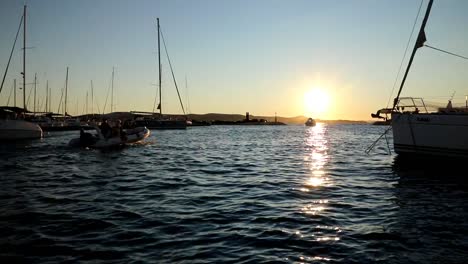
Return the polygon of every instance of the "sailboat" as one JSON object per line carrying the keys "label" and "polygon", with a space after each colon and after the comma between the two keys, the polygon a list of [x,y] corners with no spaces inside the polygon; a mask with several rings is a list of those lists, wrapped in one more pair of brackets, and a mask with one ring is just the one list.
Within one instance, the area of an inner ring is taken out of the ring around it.
{"label": "sailboat", "polygon": [[393,132],[393,139],[394,149],[397,154],[405,156],[425,156],[429,155],[443,157],[459,157],[468,158],[468,112],[453,107],[450,100],[446,107],[440,108],[434,111],[430,111],[428,105],[422,98],[406,97],[400,97],[400,95],[416,52],[420,48],[424,46],[432,48],[425,44],[426,38],[424,30],[428,19],[433,2],[433,0],[430,0],[414,47],[397,95],[394,100],[392,108],[381,109],[376,114],[372,114],[372,117],[379,118],[382,110],[386,113],[391,112],[391,128]]}
{"label": "sailboat", "polygon": [[[26,6],[25,4],[23,16],[18,29],[12,51],[13,53],[17,38],[21,27],[21,22],[23,25],[23,73],[22,71],[23,79],[23,109],[15,107],[15,108],[2,107],[0,111],[0,140],[12,140],[35,139],[41,138],[43,135],[42,129],[37,124],[24,120],[26,112],[27,114],[26,105],[26,63],[25,65],[26,57],[26,46],[25,48],[26,40]],[[9,66],[11,55],[2,81],[2,88]]]}
{"label": "sailboat", "polygon": [[[159,76],[159,103],[157,109],[159,110],[159,114],[154,113],[149,113],[133,111],[131,112],[139,117],[135,120],[135,124],[138,128],[140,126],[144,126],[151,129],[187,129],[187,122],[185,112],[175,79],[174,74],[172,70],[172,66],[170,66],[174,82],[175,84],[181,106],[184,113],[185,118],[182,120],[168,117],[163,115],[162,108],[162,80],[161,76],[162,70],[161,64],[160,45],[160,39],[161,33],[160,29],[159,18],[157,18],[158,40],[158,54]],[[171,65],[170,61],[168,56],[169,65]],[[166,54],[168,57],[167,48],[166,50]]]}
{"label": "sailboat", "polygon": [[[64,92],[65,97],[63,103],[63,114],[54,114],[50,112],[43,116],[39,116],[39,118],[30,120],[40,125],[43,131],[49,131],[47,132],[58,131],[68,131],[79,130],[83,129],[86,130],[90,130],[93,128],[86,123],[82,123],[79,118],[75,118],[68,114],[67,110],[68,102],[68,86],[69,66],[66,69],[66,74]],[[60,108],[62,104],[62,97],[60,100],[58,112],[60,112]]]}

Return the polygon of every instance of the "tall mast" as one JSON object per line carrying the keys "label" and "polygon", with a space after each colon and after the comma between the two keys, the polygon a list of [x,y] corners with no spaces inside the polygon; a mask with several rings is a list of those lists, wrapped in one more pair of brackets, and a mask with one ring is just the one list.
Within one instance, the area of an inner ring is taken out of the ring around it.
{"label": "tall mast", "polygon": [[67,112],[67,97],[68,81],[68,71],[69,67],[67,65],[66,76],[65,92],[64,108],[64,115],[66,118]]}
{"label": "tall mast", "polygon": [[[49,107],[48,112],[52,112],[51,108],[52,104],[51,89],[52,88],[47,89],[50,91],[48,91],[49,103]],[[48,86],[48,81],[47,84]]]}
{"label": "tall mast", "polygon": [[16,79],[14,79],[14,107],[16,107]]}
{"label": "tall mast", "polygon": [[185,82],[186,96],[187,97],[186,99],[187,103],[186,101],[187,105],[186,103],[187,108],[189,104],[188,88],[187,79],[187,75],[185,75]]}
{"label": "tall mast", "polygon": [[187,78],[187,74],[185,77],[185,85],[186,91],[187,103],[186,107],[187,105],[187,112],[190,113],[190,107],[189,96],[188,85]]}
{"label": "tall mast", "polygon": [[417,39],[414,47],[406,70],[403,78],[397,95],[395,99],[394,100],[393,108],[394,110],[398,102],[399,97],[404,85],[410,68],[416,52],[418,48],[423,47],[426,40],[424,29],[428,19],[433,2],[433,0],[430,0],[422,23],[421,26]]}
{"label": "tall mast", "polygon": [[93,109],[93,82],[91,79],[91,114],[94,114]]}
{"label": "tall mast", "polygon": [[46,99],[45,108],[45,112],[48,112],[49,100],[49,96],[48,96],[49,94],[48,89],[49,91],[48,83],[48,79],[46,82]]}
{"label": "tall mast", "polygon": [[27,107],[26,104],[26,60],[26,5],[24,5],[23,24],[23,68],[23,106],[25,112]]}
{"label": "tall mast", "polygon": [[87,116],[88,112],[88,91],[86,91],[86,108],[85,113]]}
{"label": "tall mast", "polygon": [[112,114],[113,110],[113,93],[114,77],[114,66],[113,68],[112,75],[111,90],[111,100],[110,111]]}
{"label": "tall mast", "polygon": [[157,18],[158,37],[158,58],[159,76],[159,105],[160,115],[162,115],[162,94],[161,79],[161,75],[162,71],[161,67],[160,44],[160,29],[159,18]]}
{"label": "tall mast", "polygon": [[37,77],[37,73],[35,73],[34,82],[34,99],[33,106],[34,116],[36,113],[36,91]]}

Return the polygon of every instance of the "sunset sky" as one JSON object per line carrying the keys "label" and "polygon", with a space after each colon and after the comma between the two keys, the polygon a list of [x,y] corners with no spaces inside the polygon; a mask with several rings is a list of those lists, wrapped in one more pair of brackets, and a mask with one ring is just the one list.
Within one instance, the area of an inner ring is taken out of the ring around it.
{"label": "sunset sky", "polygon": [[[69,78],[69,114],[82,114],[90,81],[94,81],[95,99],[94,112],[102,110],[111,81],[112,67],[115,67],[114,94],[114,111],[152,111],[157,89],[157,38],[156,17],[160,18],[161,25],[184,104],[190,113],[231,113],[242,114],[248,111],[254,115],[309,116],[324,119],[369,120],[371,112],[386,106],[398,71],[421,0],[294,0],[290,1],[270,0],[167,0],[163,1],[91,0],[76,1],[68,0],[28,0],[27,33],[27,65],[27,83],[33,82],[35,72],[38,76],[38,99],[44,101],[46,79],[52,89],[53,111],[57,111],[58,103],[65,80],[66,67],[70,67]],[[456,91],[455,98],[464,101],[468,90],[468,61],[424,48],[418,51],[402,95],[435,98],[448,98]],[[426,28],[427,43],[468,57],[468,0],[435,0]],[[3,76],[23,10],[24,1],[3,0],[0,4],[0,69]],[[163,108],[165,113],[180,113],[181,110],[166,58],[163,55]],[[16,77],[20,83],[22,62],[22,35],[20,34],[3,90],[0,95],[0,105],[5,105]],[[314,89],[327,96],[328,103],[325,109],[312,108],[305,100],[315,94]],[[417,26],[417,32],[428,2],[424,0]],[[22,106],[18,90],[17,104]],[[105,113],[110,110],[109,98]],[[31,100],[27,109],[33,109]],[[185,76],[189,87],[185,88]]]}

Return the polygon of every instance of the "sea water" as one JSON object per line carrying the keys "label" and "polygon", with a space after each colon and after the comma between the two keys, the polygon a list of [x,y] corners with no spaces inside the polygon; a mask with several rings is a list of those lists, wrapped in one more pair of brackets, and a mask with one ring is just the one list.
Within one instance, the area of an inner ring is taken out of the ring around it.
{"label": "sea water", "polygon": [[42,140],[0,145],[0,259],[2,263],[84,262],[95,263],[263,263],[464,263],[468,258],[468,188],[465,169],[461,172],[437,162],[403,162],[391,149],[391,134],[388,139],[391,155],[384,139],[367,155],[364,150],[387,128],[373,125],[330,125],[319,123],[316,127],[294,126],[226,126],[195,127],[180,131],[155,131],[142,143],[111,151],[68,148],[69,139],[79,136],[79,132],[51,132]]}

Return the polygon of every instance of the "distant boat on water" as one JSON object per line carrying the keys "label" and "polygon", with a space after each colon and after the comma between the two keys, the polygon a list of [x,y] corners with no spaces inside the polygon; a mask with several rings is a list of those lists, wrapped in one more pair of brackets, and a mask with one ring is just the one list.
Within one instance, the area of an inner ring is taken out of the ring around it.
{"label": "distant boat on water", "polygon": [[42,129],[37,124],[24,120],[26,112],[26,72],[26,23],[26,4],[24,7],[24,11],[13,46],[11,54],[5,72],[0,88],[0,92],[1,92],[8,70],[11,58],[22,23],[23,25],[23,73],[22,71],[23,79],[23,109],[15,107],[13,108],[3,107],[0,111],[0,140],[12,140],[35,139],[42,138],[43,134]]}
{"label": "distant boat on water", "polygon": [[[392,109],[390,107],[391,119],[391,127],[393,131],[393,141],[395,153],[414,156],[427,155],[458,157],[468,158],[468,114],[466,107],[460,108],[453,107],[450,99],[446,107],[437,108],[435,111],[431,111],[428,105],[422,98],[406,97],[400,97],[401,92],[416,52],[420,47],[427,47],[466,59],[468,58],[449,52],[438,49],[425,44],[426,38],[424,30],[428,19],[433,2],[433,0],[430,0],[414,47],[397,95],[394,100]],[[381,117],[378,112],[371,117]]]}
{"label": "distant boat on water", "polygon": [[314,126],[316,125],[316,121],[312,118],[308,118],[308,119],[305,123],[306,126]]}
{"label": "distant boat on water", "polygon": [[[151,129],[187,129],[187,117],[180,119],[176,119],[164,116],[162,110],[162,70],[161,66],[160,43],[161,32],[160,29],[159,18],[157,18],[158,40],[158,54],[159,76],[159,103],[157,109],[159,110],[159,114],[152,113],[138,112],[134,112],[132,113],[143,114],[135,120],[135,126],[145,126]],[[166,54],[168,58],[169,63],[174,82],[182,109],[185,116],[185,112],[174,75],[168,54],[167,49],[166,50]],[[164,36],[163,41],[164,43]]]}

